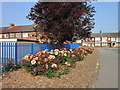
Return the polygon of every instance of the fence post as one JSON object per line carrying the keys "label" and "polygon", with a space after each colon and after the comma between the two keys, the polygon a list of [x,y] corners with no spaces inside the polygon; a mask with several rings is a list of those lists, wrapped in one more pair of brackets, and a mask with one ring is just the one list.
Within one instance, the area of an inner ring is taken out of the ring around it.
{"label": "fence post", "polygon": [[4,60],[3,54],[4,56],[3,51],[3,42],[1,42],[2,45],[1,46],[2,50],[1,48],[2,56],[1,54],[2,58],[2,66],[3,64],[3,58]]}
{"label": "fence post", "polygon": [[31,53],[34,54],[34,46],[32,42],[31,45]]}
{"label": "fence post", "polygon": [[17,64],[17,43],[15,43],[15,64]]}

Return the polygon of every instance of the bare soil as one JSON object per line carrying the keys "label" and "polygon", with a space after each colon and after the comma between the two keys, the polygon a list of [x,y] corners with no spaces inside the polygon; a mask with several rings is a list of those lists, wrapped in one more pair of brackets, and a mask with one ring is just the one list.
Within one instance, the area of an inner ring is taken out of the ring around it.
{"label": "bare soil", "polygon": [[2,88],[86,88],[88,85],[96,68],[96,65],[98,61],[99,57],[99,53],[96,49],[94,53],[87,56],[84,61],[77,62],[76,65],[75,69],[72,69],[71,67],[70,73],[62,76],[59,80],[59,78],[54,78],[50,79],[46,77],[42,76],[36,76],[34,77],[32,76],[27,72],[23,69],[19,69],[18,71],[8,72],[4,74],[3,73],[3,77],[0,81],[1,82],[0,85],[2,84]]}

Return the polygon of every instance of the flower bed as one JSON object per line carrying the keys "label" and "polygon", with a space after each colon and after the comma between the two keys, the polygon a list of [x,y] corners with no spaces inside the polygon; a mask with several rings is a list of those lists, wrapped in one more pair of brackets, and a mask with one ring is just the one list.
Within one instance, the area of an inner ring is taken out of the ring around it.
{"label": "flower bed", "polygon": [[0,64],[1,69],[0,73],[1,71],[1,73],[10,71],[14,71],[20,69],[22,65],[21,61],[19,60],[17,64],[15,64],[15,60],[11,59],[6,60],[1,66]]}
{"label": "flower bed", "polygon": [[32,54],[28,54],[24,57],[21,59],[23,59],[22,62],[24,68],[29,72],[30,72],[30,74],[34,76],[39,75],[43,75],[49,78],[55,77],[59,77],[59,79],[62,75],[70,73],[69,72],[69,68],[74,68],[76,66],[75,62],[78,61],[79,61],[83,60],[86,55],[91,54],[94,50],[92,48],[88,47],[78,47],[80,48],[72,49],[67,50],[66,48],[59,50],[57,49],[49,51],[47,49],[43,51],[38,52],[33,55]]}

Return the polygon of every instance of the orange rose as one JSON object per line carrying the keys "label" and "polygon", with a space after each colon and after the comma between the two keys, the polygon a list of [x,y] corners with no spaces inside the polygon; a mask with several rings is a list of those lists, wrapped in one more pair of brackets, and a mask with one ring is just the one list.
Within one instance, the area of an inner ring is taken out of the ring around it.
{"label": "orange rose", "polygon": [[38,57],[36,57],[32,59],[37,60],[38,60]]}
{"label": "orange rose", "polygon": [[48,60],[47,58],[44,59],[46,63]]}
{"label": "orange rose", "polygon": [[55,59],[55,56],[53,55],[49,55],[49,57],[47,58],[51,59]]}
{"label": "orange rose", "polygon": [[46,63],[45,67],[48,69],[48,65]]}
{"label": "orange rose", "polygon": [[42,55],[42,57],[45,57],[45,55]]}

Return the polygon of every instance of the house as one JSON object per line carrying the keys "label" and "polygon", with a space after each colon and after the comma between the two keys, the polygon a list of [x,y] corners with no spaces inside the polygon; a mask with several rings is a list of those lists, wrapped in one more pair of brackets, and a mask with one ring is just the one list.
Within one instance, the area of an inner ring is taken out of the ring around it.
{"label": "house", "polygon": [[102,33],[100,30],[100,33],[92,33],[90,38],[86,38],[86,39],[82,41],[82,45],[90,46],[95,47],[120,47],[120,33],[118,32],[106,33]]}
{"label": "house", "polygon": [[[16,41],[40,41],[41,44],[41,39],[42,41],[43,40],[42,42],[49,42],[45,40],[40,38],[43,38],[41,37],[45,34],[43,32],[39,33],[35,31],[34,30],[34,24],[32,25],[14,26],[16,25],[12,24],[8,27],[1,27],[0,30],[0,40],[1,38],[3,42],[4,40],[2,39],[20,39]],[[84,45],[88,46],[97,47],[120,47],[120,34],[119,32],[109,33],[102,33],[101,31],[98,33],[92,33],[90,38],[86,38],[85,40],[77,40],[76,43],[81,43],[84,47]]]}
{"label": "house", "polygon": [[15,38],[20,39],[32,40],[36,40],[36,36],[35,38],[36,33],[33,29],[33,25],[28,25],[24,26],[16,26],[2,27],[0,29],[0,38],[5,39],[13,38],[11,39]]}
{"label": "house", "polygon": [[16,26],[13,24],[8,27],[0,27],[0,39],[19,39],[20,42],[20,40],[25,41],[25,40],[28,41],[37,41],[41,42],[42,41],[40,41],[42,37],[43,39],[42,38],[43,41],[42,42],[48,42],[44,40],[43,36],[45,36],[44,33],[45,32],[36,32],[34,29],[34,24],[32,25],[26,25],[20,26]]}

